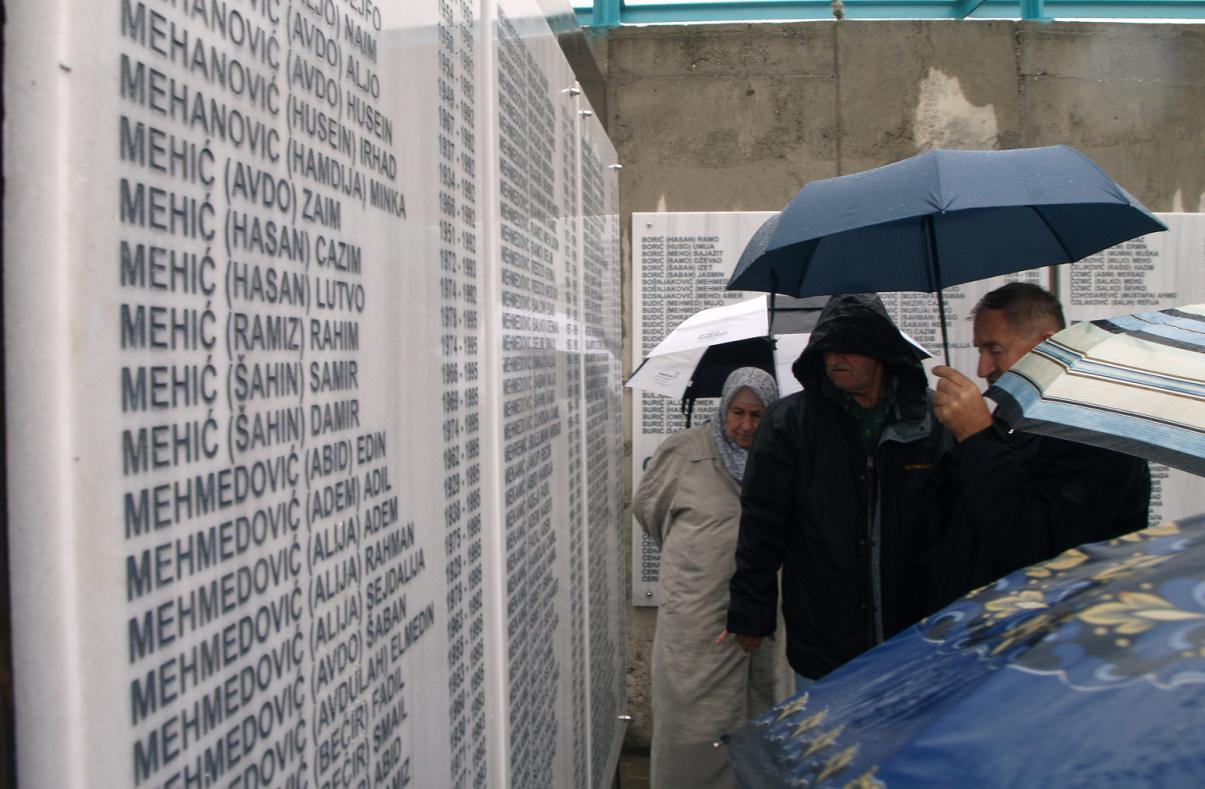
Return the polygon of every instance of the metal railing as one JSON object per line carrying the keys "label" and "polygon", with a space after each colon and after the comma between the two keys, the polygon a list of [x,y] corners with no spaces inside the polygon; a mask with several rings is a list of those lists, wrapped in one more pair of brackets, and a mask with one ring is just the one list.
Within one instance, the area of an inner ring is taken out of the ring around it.
{"label": "metal railing", "polygon": [[[1072,19],[1205,19],[1205,0],[843,0],[843,16],[850,19],[1014,19],[1037,20]],[[583,27],[613,27],[626,24],[832,19],[834,14],[832,0],[727,0],[674,3],[666,2],[628,2],[624,0],[595,0],[590,4],[578,0],[573,4]]]}

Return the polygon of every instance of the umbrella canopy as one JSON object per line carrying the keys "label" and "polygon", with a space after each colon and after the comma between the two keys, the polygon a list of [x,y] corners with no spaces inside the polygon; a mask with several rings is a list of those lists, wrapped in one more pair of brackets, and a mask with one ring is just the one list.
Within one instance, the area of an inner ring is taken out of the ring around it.
{"label": "umbrella canopy", "polygon": [[734,269],[733,279],[736,273],[748,268],[757,259],[765,253],[770,241],[778,227],[782,214],[776,213],[764,221],[749,239]]}
{"label": "umbrella canopy", "polygon": [[1011,575],[973,593],[853,661],[725,739],[737,777],[744,786],[884,787],[1051,786],[1083,787],[1198,786],[1205,782],[1205,751],[1198,746],[1205,717],[1205,515],[1176,524],[1169,523],[1108,542],[1084,546]]}
{"label": "umbrella canopy", "polygon": [[1016,429],[1050,435],[1140,456],[1205,476],[1205,304],[1076,324],[1054,335],[1018,361],[986,394],[1000,404],[997,413]]}
{"label": "umbrella canopy", "polygon": [[779,299],[772,317],[765,294],[736,303],[702,310],[684,321],[660,342],[628,380],[626,386],[676,398],[718,397],[729,372],[743,366],[757,366],[775,375],[772,335],[806,333],[813,327],[823,305],[811,300]]}
{"label": "umbrella canopy", "polygon": [[999,151],[935,150],[869,171],[809,183],[788,203],[761,254],[739,264],[730,279],[728,289],[778,292],[798,296],[862,292],[909,291],[938,292],[945,335],[944,304],[939,295],[943,287],[1048,265],[1071,262],[1137,236],[1167,228],[1086,156],[1069,146]]}

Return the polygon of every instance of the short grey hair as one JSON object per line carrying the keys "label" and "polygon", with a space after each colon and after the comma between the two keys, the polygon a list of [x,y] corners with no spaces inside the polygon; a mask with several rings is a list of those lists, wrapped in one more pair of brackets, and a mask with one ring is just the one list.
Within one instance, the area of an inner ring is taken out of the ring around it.
{"label": "short grey hair", "polygon": [[1009,324],[1015,328],[1031,332],[1037,332],[1052,324],[1056,330],[1062,330],[1066,324],[1061,304],[1055,296],[1045,289],[1036,285],[1020,282],[1011,282],[984,295],[975,307],[972,314],[977,316],[982,309],[1001,310]]}

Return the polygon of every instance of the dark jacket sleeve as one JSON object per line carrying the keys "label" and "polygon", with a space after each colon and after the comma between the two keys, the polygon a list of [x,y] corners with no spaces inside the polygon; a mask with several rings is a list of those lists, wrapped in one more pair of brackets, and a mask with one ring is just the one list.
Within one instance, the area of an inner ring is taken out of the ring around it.
{"label": "dark jacket sleeve", "polygon": [[1080,544],[1113,538],[1146,527],[1150,492],[1149,468],[1145,461],[1114,452],[1053,438],[1011,432],[1000,422],[960,443],[955,450],[961,487],[961,495],[957,528],[969,533],[963,534],[961,561],[969,575],[961,584],[960,594],[1020,568],[1047,559]]}
{"label": "dark jacket sleeve", "polygon": [[727,627],[730,632],[749,636],[768,636],[776,630],[778,603],[778,573],[787,549],[787,533],[795,491],[800,435],[797,396],[778,401],[764,417],[749,455],[743,479],[741,502],[742,510],[736,554],[736,571],[731,580]]}

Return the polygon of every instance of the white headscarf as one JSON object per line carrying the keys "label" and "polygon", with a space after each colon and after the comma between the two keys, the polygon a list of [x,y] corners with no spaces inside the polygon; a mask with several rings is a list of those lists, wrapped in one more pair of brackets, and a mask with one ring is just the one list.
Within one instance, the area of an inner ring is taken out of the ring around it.
{"label": "white headscarf", "polygon": [[712,422],[715,441],[725,466],[729,472],[737,482],[742,482],[748,451],[728,437],[725,426],[727,411],[740,388],[748,388],[761,402],[764,408],[769,408],[778,398],[778,388],[773,376],[760,368],[752,367],[743,367],[732,372],[725,381],[718,410]]}

